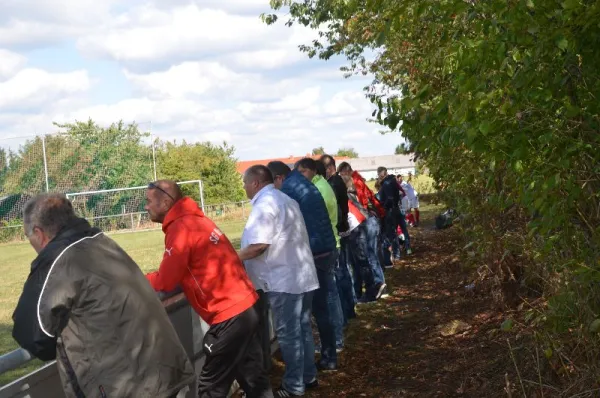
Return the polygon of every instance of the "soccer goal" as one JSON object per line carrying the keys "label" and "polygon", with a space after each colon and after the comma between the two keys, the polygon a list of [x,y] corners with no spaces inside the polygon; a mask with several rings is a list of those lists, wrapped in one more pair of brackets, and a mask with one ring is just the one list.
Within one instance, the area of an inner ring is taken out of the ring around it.
{"label": "soccer goal", "polygon": [[[133,230],[154,229],[158,226],[150,220],[147,213],[144,209],[147,186],[132,187],[93,191],[69,193],[65,194],[72,203],[75,211],[78,216],[86,218],[91,224],[105,231]],[[205,207],[204,200],[203,184],[201,180],[177,182],[185,195],[195,200],[204,211]]]}

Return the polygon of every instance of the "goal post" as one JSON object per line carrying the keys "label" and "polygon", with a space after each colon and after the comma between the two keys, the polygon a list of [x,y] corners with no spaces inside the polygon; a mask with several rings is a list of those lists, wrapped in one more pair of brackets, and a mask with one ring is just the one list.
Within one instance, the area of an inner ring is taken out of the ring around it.
{"label": "goal post", "polygon": [[[92,224],[106,231],[153,229],[157,227],[149,218],[144,208],[145,204],[145,193],[149,186],[140,186],[102,190],[66,193],[67,198],[71,201],[76,214],[81,217],[85,218]],[[191,197],[205,211],[203,184],[201,180],[177,181],[185,196]]]}

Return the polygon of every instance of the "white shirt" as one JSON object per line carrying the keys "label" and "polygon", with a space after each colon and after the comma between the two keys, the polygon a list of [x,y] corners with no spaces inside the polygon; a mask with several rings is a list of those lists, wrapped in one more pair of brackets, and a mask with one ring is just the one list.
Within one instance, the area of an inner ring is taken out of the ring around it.
{"label": "white shirt", "polygon": [[348,232],[354,231],[353,230],[360,226],[360,224],[355,215],[350,212],[349,211],[348,216],[349,229]]}
{"label": "white shirt", "polygon": [[416,198],[418,194],[410,183],[408,183],[405,181],[404,180],[401,184],[401,186],[404,190],[408,199],[412,201],[412,200],[416,199]]}
{"label": "white shirt", "polygon": [[256,289],[261,289],[266,291],[298,294],[316,290],[319,286],[315,265],[309,243],[309,239],[304,220],[297,202],[278,190],[272,184],[261,189],[251,201],[253,207],[243,233],[240,246],[244,248],[254,244],[269,244],[268,249],[258,257],[245,261],[245,267]]}
{"label": "white shirt", "polygon": [[409,212],[410,210],[410,201],[407,193],[407,195],[402,198],[400,206],[401,210],[405,212]]}

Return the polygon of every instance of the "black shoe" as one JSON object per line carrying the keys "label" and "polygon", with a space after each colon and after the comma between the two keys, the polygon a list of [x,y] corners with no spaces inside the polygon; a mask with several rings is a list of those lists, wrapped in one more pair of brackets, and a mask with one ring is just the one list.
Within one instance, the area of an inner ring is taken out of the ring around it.
{"label": "black shoe", "polygon": [[377,290],[377,292],[375,296],[376,299],[380,299],[381,297],[384,293],[387,286],[385,283],[382,283]]}
{"label": "black shoe", "polygon": [[376,302],[376,300],[375,298],[371,298],[363,297],[359,299],[358,298],[357,305],[372,303]]}
{"label": "black shoe", "polygon": [[274,398],[288,398],[295,397],[295,395],[289,392],[282,387],[280,387],[280,388],[274,391],[273,390],[273,394]]}
{"label": "black shoe", "polygon": [[318,379],[315,378],[314,380],[310,382],[305,384],[305,388],[308,389],[314,389],[320,386],[319,385]]}
{"label": "black shoe", "polygon": [[337,370],[337,365],[331,364],[327,364],[320,362],[318,362],[315,364],[318,371],[333,371]]}

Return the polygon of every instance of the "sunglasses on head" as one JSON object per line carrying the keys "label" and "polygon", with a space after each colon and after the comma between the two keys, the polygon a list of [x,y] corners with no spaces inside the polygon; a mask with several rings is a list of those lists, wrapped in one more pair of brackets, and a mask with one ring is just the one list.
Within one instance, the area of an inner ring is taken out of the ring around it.
{"label": "sunglasses on head", "polygon": [[148,189],[157,189],[159,190],[168,196],[175,202],[175,198],[163,189],[156,184],[155,182],[152,182],[148,184]]}

